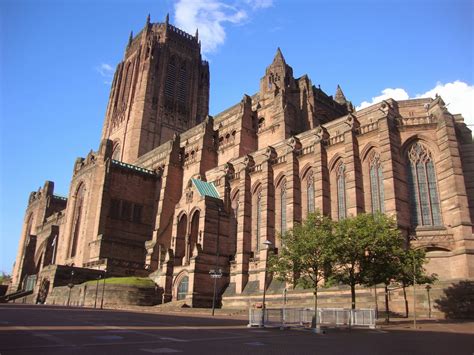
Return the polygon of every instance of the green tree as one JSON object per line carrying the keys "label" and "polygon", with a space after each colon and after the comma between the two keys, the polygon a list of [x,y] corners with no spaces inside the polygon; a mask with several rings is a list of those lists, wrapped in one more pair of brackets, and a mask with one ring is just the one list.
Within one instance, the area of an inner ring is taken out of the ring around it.
{"label": "green tree", "polygon": [[428,275],[423,266],[426,262],[426,255],[424,249],[407,249],[409,250],[404,250],[400,257],[399,269],[397,271],[394,281],[399,283],[402,287],[403,291],[405,306],[405,316],[409,317],[409,310],[406,292],[406,287],[413,285],[416,279],[416,284],[431,284],[437,280],[437,275],[435,274]]}
{"label": "green tree", "polygon": [[335,261],[332,252],[334,248],[331,246],[334,240],[333,235],[333,222],[327,217],[318,212],[309,215],[307,219],[301,224],[297,224],[293,229],[286,232],[282,237],[282,245],[277,255],[272,255],[269,259],[269,270],[274,273],[277,279],[290,283],[293,287],[300,286],[306,289],[313,289],[314,293],[314,304],[315,312],[312,323],[312,327],[316,328],[317,323],[318,287],[330,270]]}
{"label": "green tree", "polygon": [[355,217],[347,218],[337,222],[335,230],[335,245],[334,254],[338,263],[333,276],[336,281],[351,286],[351,307],[355,310],[356,302],[355,286],[360,285],[372,286],[380,283],[389,284],[397,272],[398,258],[403,249],[403,241],[398,230],[394,219],[382,214],[360,214]]}
{"label": "green tree", "polygon": [[0,285],[8,285],[11,279],[11,276],[3,272],[1,272],[0,277]]}

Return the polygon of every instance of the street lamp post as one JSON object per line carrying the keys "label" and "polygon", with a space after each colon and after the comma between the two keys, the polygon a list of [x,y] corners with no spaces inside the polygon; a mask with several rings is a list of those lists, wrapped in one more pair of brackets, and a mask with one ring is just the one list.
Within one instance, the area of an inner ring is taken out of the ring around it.
{"label": "street lamp post", "polygon": [[100,309],[103,309],[104,303],[105,286],[106,276],[107,271],[105,268],[104,273],[104,275],[102,287],[102,293]]}
{"label": "street lamp post", "polygon": [[212,316],[216,315],[215,314],[216,299],[217,289],[217,279],[222,277],[222,269],[219,268],[219,263],[220,249],[219,245],[220,229],[220,219],[221,209],[222,208],[218,207],[217,222],[216,246],[216,250],[215,269],[211,269],[209,272],[211,278],[213,278],[213,288],[212,311]]}
{"label": "street lamp post", "polygon": [[413,311],[414,317],[413,322],[413,326],[416,330],[416,272],[415,257],[413,253]]}
{"label": "street lamp post", "polygon": [[[413,273],[413,316],[414,314],[413,322],[413,326],[415,330],[416,328],[416,272],[415,255],[416,254],[412,253]],[[410,241],[413,241],[417,239],[416,236],[417,235],[410,235],[409,237]]]}
{"label": "street lamp post", "polygon": [[67,302],[67,306],[71,305],[70,304],[70,300],[71,294],[72,289],[74,286],[73,282],[74,270],[71,270],[71,276],[70,283],[66,286],[68,286],[69,290]]}
{"label": "street lamp post", "polygon": [[222,276],[222,269],[218,268],[220,269],[211,269],[209,272],[210,276],[213,280],[214,284],[213,296],[212,309],[212,316],[214,316],[215,312],[216,291],[217,289],[217,279],[220,279]]}
{"label": "street lamp post", "polygon": [[99,286],[99,282],[102,276],[103,275],[99,275],[97,279],[96,285],[95,296],[94,308],[96,308],[97,303],[98,291]]}
{"label": "street lamp post", "polygon": [[431,306],[430,293],[431,287],[430,285],[426,285],[427,294],[428,302],[428,317],[431,318]]}
{"label": "street lamp post", "polygon": [[261,326],[264,327],[265,325],[265,319],[266,301],[266,297],[267,277],[267,273],[268,257],[269,251],[272,246],[272,242],[268,240],[266,240],[263,244],[265,245],[266,249],[265,265],[264,280],[263,294],[262,313],[262,321]]}

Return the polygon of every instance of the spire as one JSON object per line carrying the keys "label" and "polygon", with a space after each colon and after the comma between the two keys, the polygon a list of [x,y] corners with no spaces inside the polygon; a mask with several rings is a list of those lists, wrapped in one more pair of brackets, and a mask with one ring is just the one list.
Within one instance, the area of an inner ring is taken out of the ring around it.
{"label": "spire", "polygon": [[198,41],[199,36],[198,29],[199,28],[196,28],[195,37],[196,41]]}
{"label": "spire", "polygon": [[128,44],[127,46],[129,47],[131,45],[133,38],[133,31],[131,31],[130,34]]}
{"label": "spire", "polygon": [[165,24],[168,25],[169,23],[169,13],[167,13],[165,21]]}
{"label": "spire", "polygon": [[150,15],[149,13],[146,19],[146,27],[147,25],[147,28],[150,23]]}
{"label": "spire", "polygon": [[346,104],[347,102],[347,100],[340,86],[338,84],[334,100],[338,103],[342,105]]}
{"label": "spire", "polygon": [[281,51],[280,47],[278,47],[273,62],[274,63],[278,61],[279,61],[286,64],[285,60]]}

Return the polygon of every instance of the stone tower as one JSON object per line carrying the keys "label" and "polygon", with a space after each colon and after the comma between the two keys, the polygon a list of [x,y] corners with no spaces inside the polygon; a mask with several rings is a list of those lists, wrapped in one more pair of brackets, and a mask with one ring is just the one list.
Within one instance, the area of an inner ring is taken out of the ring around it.
{"label": "stone tower", "polygon": [[112,85],[101,138],[113,140],[113,158],[131,164],[139,157],[172,138],[174,134],[183,132],[200,122],[208,115],[209,95],[209,64],[201,59],[200,44],[197,31],[195,37],[169,24],[169,16],[164,23],[151,23],[148,15],[144,29],[135,37],[131,33],[125,52],[124,60],[117,65]]}

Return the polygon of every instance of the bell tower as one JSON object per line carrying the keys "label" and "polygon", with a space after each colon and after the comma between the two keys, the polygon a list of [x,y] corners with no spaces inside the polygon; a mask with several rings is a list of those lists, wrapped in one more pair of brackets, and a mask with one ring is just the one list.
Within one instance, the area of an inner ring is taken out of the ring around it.
{"label": "bell tower", "polygon": [[174,134],[185,131],[199,123],[208,115],[209,99],[209,64],[202,60],[198,32],[193,36],[169,24],[168,14],[164,23],[151,23],[148,15],[144,28],[135,36],[131,33],[125,52],[124,58],[117,66],[113,80],[101,138],[113,140],[113,159],[133,163],[136,159],[172,138]]}

